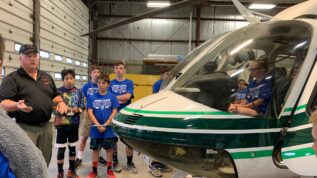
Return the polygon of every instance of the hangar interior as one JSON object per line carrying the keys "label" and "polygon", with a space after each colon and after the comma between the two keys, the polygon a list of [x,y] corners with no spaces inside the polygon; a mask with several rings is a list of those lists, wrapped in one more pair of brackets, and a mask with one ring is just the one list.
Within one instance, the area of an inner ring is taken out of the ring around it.
{"label": "hangar interior", "polygon": [[[174,65],[196,47],[215,36],[244,26],[248,24],[229,0],[213,0],[205,1],[199,4],[191,5],[176,9],[150,17],[87,37],[80,35],[109,24],[157,9],[146,6],[147,0],[59,0],[55,1],[49,0],[38,1],[26,0],[1,0],[0,10],[1,14],[1,26],[0,31],[6,40],[6,50],[2,77],[19,67],[18,59],[18,50],[21,44],[33,42],[39,46],[41,59],[40,68],[54,76],[57,86],[61,86],[60,70],[66,68],[75,68],[77,75],[76,85],[80,86],[89,80],[88,68],[92,63],[102,66],[104,72],[110,73],[114,62],[120,60],[126,62],[128,73],[137,74],[158,74],[158,69],[162,61],[168,65]],[[284,9],[304,0],[242,0],[243,5],[248,6],[253,2],[268,3],[273,3],[278,6],[270,10],[256,10],[269,15],[274,15]],[[173,0],[169,3],[181,2],[178,0]],[[268,19],[260,17],[263,21]]]}

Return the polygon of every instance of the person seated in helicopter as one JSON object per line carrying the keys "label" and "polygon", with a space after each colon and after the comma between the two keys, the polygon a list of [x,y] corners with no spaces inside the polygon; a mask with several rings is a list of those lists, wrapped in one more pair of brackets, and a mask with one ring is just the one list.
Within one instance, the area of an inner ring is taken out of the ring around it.
{"label": "person seated in helicopter", "polygon": [[315,110],[311,115],[310,119],[310,123],[311,121],[313,125],[312,126],[312,134],[311,132],[313,139],[313,143],[312,147],[315,152],[315,153],[317,157],[317,110]]}
{"label": "person seated in helicopter", "polygon": [[234,94],[236,95],[234,103],[236,104],[240,104],[245,98],[246,100],[247,91],[247,87],[248,85],[246,81],[242,79],[239,79],[238,82],[238,88],[236,93]]}
{"label": "person seated in helicopter", "polygon": [[251,116],[258,116],[265,115],[266,113],[267,107],[269,102],[270,102],[272,94],[272,82],[271,77],[267,77],[266,72],[267,74],[267,66],[265,60],[261,59],[256,59],[258,60],[250,61],[248,70],[249,69],[251,77],[254,78],[250,83],[248,87],[247,88],[247,93],[246,98],[242,102],[238,104],[234,103],[229,106],[228,110],[229,112]]}

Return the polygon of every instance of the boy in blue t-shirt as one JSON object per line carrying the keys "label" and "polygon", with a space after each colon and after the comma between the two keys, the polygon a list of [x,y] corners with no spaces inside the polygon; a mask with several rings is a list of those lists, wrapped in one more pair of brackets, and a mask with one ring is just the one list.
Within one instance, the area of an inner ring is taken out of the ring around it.
{"label": "boy in blue t-shirt", "polygon": [[160,80],[157,80],[154,84],[152,88],[152,93],[158,93],[164,80],[165,80],[170,73],[171,69],[171,68],[167,66],[163,66],[160,71]]}
{"label": "boy in blue t-shirt", "polygon": [[87,178],[94,178],[98,175],[97,171],[99,152],[103,147],[106,151],[107,161],[107,174],[109,178],[116,178],[112,170],[112,164],[113,150],[115,143],[115,139],[116,137],[110,125],[113,119],[117,112],[119,105],[117,98],[113,94],[106,92],[110,81],[107,75],[101,75],[98,80],[98,86],[99,92],[91,96],[87,102],[87,106],[88,112],[89,117],[93,123],[93,124],[90,130],[90,134],[91,140],[90,145],[90,149],[92,149],[92,160],[93,170],[89,174]]}
{"label": "boy in blue t-shirt", "polygon": [[[97,86],[98,78],[101,74],[101,70],[98,65],[97,67],[96,65],[92,65],[89,70],[90,72],[90,79],[92,79],[82,86],[82,92],[86,102],[87,100],[88,102],[89,97],[93,95],[98,92],[98,84]],[[81,136],[80,140],[79,149],[77,156],[76,163],[76,167],[77,167],[81,166],[82,162],[83,154],[90,132],[91,122],[88,115],[87,110],[85,110],[83,114],[84,118],[82,123]],[[106,165],[106,161],[101,157],[99,157],[98,162],[102,165]]]}
{"label": "boy in blue t-shirt", "polygon": [[239,84],[236,94],[236,99],[234,103],[239,104],[245,99],[246,99],[247,91],[247,84],[245,80],[241,79],[238,80],[238,86]]}
{"label": "boy in blue t-shirt", "polygon": [[[131,103],[131,99],[133,98],[134,92],[134,86],[133,81],[130,80],[125,78],[126,69],[125,68],[125,64],[121,61],[116,63],[114,67],[114,71],[116,78],[110,81],[109,88],[108,86],[108,91],[116,96],[120,105],[118,109],[118,112],[123,108]],[[136,174],[137,170],[132,160],[133,160],[133,148],[127,145],[126,149],[127,161],[127,166],[126,168],[132,173]],[[121,170],[117,157],[117,146],[115,146],[114,157],[113,156],[114,167],[114,171],[116,172],[120,172]]]}
{"label": "boy in blue t-shirt", "polygon": [[57,155],[57,161],[58,173],[57,177],[60,178],[64,177],[63,168],[64,160],[64,156],[67,145],[69,149],[69,169],[66,177],[78,177],[75,171],[75,166],[76,146],[78,139],[78,131],[80,120],[80,113],[82,113],[84,109],[84,102],[82,92],[74,86],[75,78],[75,72],[71,68],[67,70],[62,70],[61,73],[64,84],[62,87],[58,88],[59,91],[62,95],[62,97],[68,108],[67,114],[60,114],[56,111],[55,116],[54,124],[57,130],[56,143],[56,147],[58,148]]}

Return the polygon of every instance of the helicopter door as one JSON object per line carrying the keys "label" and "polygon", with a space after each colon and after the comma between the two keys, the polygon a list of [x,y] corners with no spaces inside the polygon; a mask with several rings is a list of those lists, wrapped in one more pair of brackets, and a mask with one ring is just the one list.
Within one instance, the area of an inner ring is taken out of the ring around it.
{"label": "helicopter door", "polygon": [[[283,113],[287,112],[291,113],[287,117],[291,117],[291,123],[287,131],[283,144],[281,151],[281,155],[283,160],[282,163],[287,166],[287,168],[300,175],[307,176],[317,176],[317,168],[316,170],[317,160],[316,155],[312,147],[311,125],[309,122],[309,118],[312,112],[316,109],[317,103],[317,76],[312,74],[317,74],[317,70],[316,59],[315,61],[314,67],[311,69],[308,75],[310,77],[301,81],[305,81],[303,89],[299,90],[300,94],[295,104],[296,108],[284,108]],[[295,86],[299,88],[299,84]],[[300,74],[298,77],[301,77]]]}

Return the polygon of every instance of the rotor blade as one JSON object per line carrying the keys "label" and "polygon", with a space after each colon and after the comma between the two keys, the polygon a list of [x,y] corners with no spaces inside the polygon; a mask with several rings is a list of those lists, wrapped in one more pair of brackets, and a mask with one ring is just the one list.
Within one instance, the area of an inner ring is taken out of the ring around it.
{"label": "rotor blade", "polygon": [[247,21],[251,23],[256,23],[261,21],[255,17],[256,16],[252,14],[252,12],[245,7],[237,0],[232,0],[233,3],[236,7],[240,13]]}
{"label": "rotor blade", "polygon": [[272,19],[272,16],[265,14],[254,11],[251,11],[252,13],[257,15],[260,16],[270,19]]}
{"label": "rotor blade", "polygon": [[142,19],[149,18],[156,15],[176,9],[188,6],[194,4],[198,4],[208,0],[185,0],[180,2],[172,4],[172,5],[158,9],[157,9],[137,15],[133,17],[116,22],[112,24],[101,27],[85,34],[81,35],[82,36],[87,36],[91,35],[117,27],[134,22]]}

